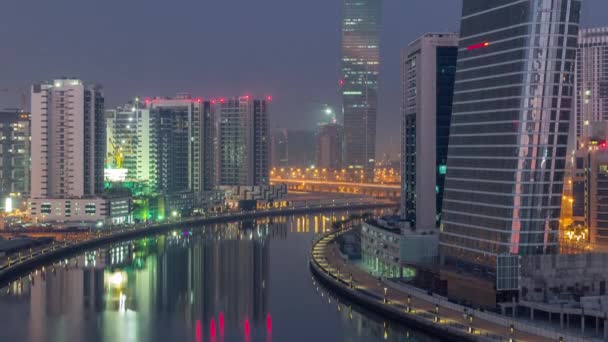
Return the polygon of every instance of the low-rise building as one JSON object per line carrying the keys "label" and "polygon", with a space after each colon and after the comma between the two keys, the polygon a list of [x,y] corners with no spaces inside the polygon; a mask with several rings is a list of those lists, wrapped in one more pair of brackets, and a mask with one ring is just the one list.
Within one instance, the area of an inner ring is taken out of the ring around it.
{"label": "low-rise building", "polygon": [[394,278],[402,276],[401,258],[401,231],[400,227],[381,219],[369,220],[362,223],[361,234],[361,250],[363,266],[373,274],[383,277]]}
{"label": "low-rise building", "polygon": [[125,197],[102,198],[98,197],[92,198],[68,199],[31,199],[29,204],[30,216],[39,223],[68,223],[71,225],[95,225],[99,227],[115,225],[119,225],[131,222],[131,197]]}

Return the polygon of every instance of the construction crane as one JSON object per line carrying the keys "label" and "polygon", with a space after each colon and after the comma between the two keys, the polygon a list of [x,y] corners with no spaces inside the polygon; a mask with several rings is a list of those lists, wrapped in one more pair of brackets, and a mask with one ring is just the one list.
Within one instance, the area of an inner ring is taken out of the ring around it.
{"label": "construction crane", "polygon": [[110,137],[108,140],[112,148],[112,151],[108,153],[108,158],[113,159],[115,168],[118,169],[122,169],[125,157],[125,153],[131,153],[133,152],[130,144],[121,144],[124,146],[120,146]]}
{"label": "construction crane", "polygon": [[0,92],[5,93],[12,93],[20,95],[21,105],[20,111],[22,112],[26,112],[26,103],[27,101],[26,96],[26,92],[22,90],[17,90],[6,88],[2,88],[4,89],[0,89]]}

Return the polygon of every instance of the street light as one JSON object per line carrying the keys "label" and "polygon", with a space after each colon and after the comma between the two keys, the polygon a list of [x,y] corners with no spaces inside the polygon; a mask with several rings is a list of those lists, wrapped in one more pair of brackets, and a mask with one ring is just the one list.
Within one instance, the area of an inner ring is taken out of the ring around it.
{"label": "street light", "polygon": [[514,324],[511,324],[509,329],[511,337],[509,338],[509,342],[513,342],[517,341],[515,339],[515,329]]}
{"label": "street light", "polygon": [[440,322],[439,313],[439,306],[437,303],[435,306],[435,319],[434,317],[435,322],[439,323]]}

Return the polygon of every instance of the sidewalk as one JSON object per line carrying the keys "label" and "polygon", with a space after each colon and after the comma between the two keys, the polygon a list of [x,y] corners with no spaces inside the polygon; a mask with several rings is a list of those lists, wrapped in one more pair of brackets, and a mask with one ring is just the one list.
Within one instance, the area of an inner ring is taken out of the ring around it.
{"label": "sidewalk", "polygon": [[[482,338],[500,341],[507,341],[511,338],[517,341],[540,342],[559,341],[556,333],[540,332],[540,326],[538,335],[514,329],[511,333],[511,323],[515,326],[522,325],[516,321],[506,323],[509,319],[501,316],[489,321],[478,316],[487,316],[492,314],[464,308],[450,302],[439,296],[430,296],[421,289],[411,290],[406,286],[388,281],[380,281],[362,269],[351,263],[347,262],[341,257],[338,246],[334,241],[336,235],[333,234],[324,238],[313,247],[313,257],[317,263],[335,278],[340,280],[345,284],[350,284],[365,295],[372,297],[381,302],[387,301],[386,305],[398,308],[406,314],[409,300],[411,311],[414,315],[424,318],[433,323],[468,332],[471,326],[474,330],[474,334]],[[570,341],[579,340],[564,336],[564,341]],[[502,320],[506,321],[505,324],[496,324]],[[554,334],[557,336],[551,338],[545,336]],[[527,331],[533,331],[533,327],[528,327]],[[439,323],[435,323],[438,317]]]}

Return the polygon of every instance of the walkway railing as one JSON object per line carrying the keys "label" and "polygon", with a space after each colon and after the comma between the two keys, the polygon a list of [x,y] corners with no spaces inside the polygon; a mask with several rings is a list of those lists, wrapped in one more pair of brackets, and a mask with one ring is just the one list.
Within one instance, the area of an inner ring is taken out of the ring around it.
{"label": "walkway railing", "polygon": [[[389,281],[383,283],[384,289],[384,295],[373,291],[366,286],[353,279],[353,274],[330,264],[327,259],[327,248],[335,239],[349,230],[347,229],[326,234],[312,244],[310,262],[311,266],[332,281],[334,286],[340,286],[342,291],[347,291],[352,297],[377,306],[388,312],[397,311],[404,319],[420,323],[439,331],[448,329],[449,333],[460,335],[467,334],[473,340],[504,341],[522,341],[521,337],[516,339],[516,335],[530,335],[533,340],[563,342],[586,342],[594,340],[558,331],[534,324],[488,312],[478,311],[450,302],[445,298],[434,295],[430,295],[422,289]],[[432,309],[416,307],[413,299],[428,303]],[[490,330],[485,326],[489,324],[501,327],[507,334]],[[446,315],[441,315],[447,311],[458,314],[460,319],[450,318]],[[395,299],[395,292],[400,293],[406,301]],[[389,293],[393,294],[392,298],[386,294]]]}

